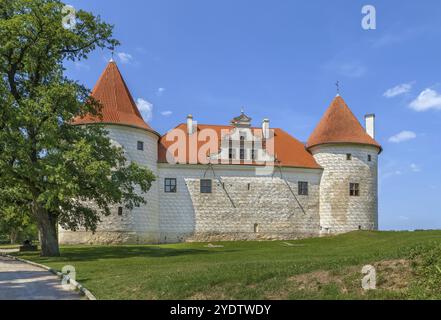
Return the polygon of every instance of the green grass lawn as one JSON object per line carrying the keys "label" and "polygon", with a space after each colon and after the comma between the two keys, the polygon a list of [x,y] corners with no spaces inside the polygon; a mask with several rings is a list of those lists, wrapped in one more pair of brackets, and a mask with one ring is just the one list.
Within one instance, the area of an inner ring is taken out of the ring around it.
{"label": "green grass lawn", "polygon": [[[206,243],[192,243],[168,245],[110,246],[70,246],[62,248],[62,258],[42,258],[35,254],[20,254],[21,257],[61,270],[64,265],[72,265],[76,268],[77,280],[95,294],[98,299],[386,299],[416,298],[415,292],[421,292],[422,285],[413,284],[417,276],[408,260],[413,248],[417,246],[441,245],[441,231],[426,231],[424,232],[357,232],[336,237],[289,241],[245,242],[225,242],[217,243],[224,248],[208,248]],[[361,291],[362,265],[375,264],[382,261],[387,261],[379,265],[378,276],[379,290],[367,292]]]}

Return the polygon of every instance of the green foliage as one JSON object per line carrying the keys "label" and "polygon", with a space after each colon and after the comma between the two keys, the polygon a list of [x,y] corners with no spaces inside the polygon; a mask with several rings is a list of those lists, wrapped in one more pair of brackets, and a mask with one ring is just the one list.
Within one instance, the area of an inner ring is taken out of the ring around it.
{"label": "green foliage", "polygon": [[0,173],[0,185],[3,201],[18,209],[25,205],[46,239],[48,230],[55,238],[55,228],[57,221],[65,228],[75,230],[82,226],[94,231],[101,215],[109,215],[111,205],[124,202],[129,209],[145,202],[143,197],[134,192],[137,187],[144,192],[148,192],[154,177],[149,169],[126,162],[123,150],[112,145],[103,126],[80,127],[71,125],[73,120],[86,114],[100,115],[101,105],[90,97],[90,91],[80,84],[65,77],[63,63],[67,60],[76,61],[87,58],[90,53],[97,48],[113,48],[119,42],[112,38],[112,26],[101,21],[99,17],[83,11],[77,11],[77,24],[75,29],[65,29],[62,24],[64,3],[57,0],[0,0]]}
{"label": "green foliage", "polygon": [[10,207],[1,211],[0,218],[0,243],[21,243],[25,240],[37,240],[38,234],[36,226],[31,220],[29,214],[24,212],[16,212],[14,207]]}
{"label": "green foliage", "polygon": [[438,300],[441,299],[441,245],[437,242],[427,244],[418,246],[412,250],[409,256],[412,262],[415,278],[411,288],[411,296],[416,299],[434,299]]}

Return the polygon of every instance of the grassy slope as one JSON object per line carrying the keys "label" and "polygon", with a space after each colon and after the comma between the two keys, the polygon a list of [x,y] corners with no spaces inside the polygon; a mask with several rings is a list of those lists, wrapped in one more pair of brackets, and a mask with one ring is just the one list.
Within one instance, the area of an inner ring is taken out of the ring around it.
{"label": "grassy slope", "polygon": [[209,298],[213,299],[318,298],[332,299],[361,298],[406,298],[404,294],[380,290],[368,294],[360,293],[359,287],[362,275],[357,273],[344,281],[357,288],[343,293],[334,283],[327,284],[314,291],[301,290],[290,280],[293,276],[321,270],[330,270],[332,274],[345,273],[345,267],[357,266],[355,270],[361,270],[361,266],[384,260],[390,260],[408,257],[410,248],[420,244],[436,243],[441,245],[441,231],[421,232],[358,232],[331,238],[325,238],[289,241],[294,246],[287,246],[284,241],[264,242],[229,242],[221,243],[225,248],[207,248],[205,244],[198,243],[154,246],[125,246],[63,247],[62,257],[48,259],[29,254],[22,257],[59,269],[68,264],[75,266],[77,273],[77,279],[101,299],[188,299]]}

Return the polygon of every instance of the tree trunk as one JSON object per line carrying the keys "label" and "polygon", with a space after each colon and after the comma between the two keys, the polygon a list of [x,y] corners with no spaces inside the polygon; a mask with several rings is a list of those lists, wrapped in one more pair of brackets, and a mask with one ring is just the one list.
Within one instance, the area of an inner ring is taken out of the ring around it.
{"label": "tree trunk", "polygon": [[16,244],[17,242],[18,234],[19,233],[15,231],[11,231],[10,234],[10,243],[12,244]]}
{"label": "tree trunk", "polygon": [[37,223],[39,231],[40,237],[41,252],[41,256],[46,257],[56,257],[60,256],[58,239],[57,228],[57,222],[55,216],[48,212],[38,204],[33,206],[34,213],[37,218]]}

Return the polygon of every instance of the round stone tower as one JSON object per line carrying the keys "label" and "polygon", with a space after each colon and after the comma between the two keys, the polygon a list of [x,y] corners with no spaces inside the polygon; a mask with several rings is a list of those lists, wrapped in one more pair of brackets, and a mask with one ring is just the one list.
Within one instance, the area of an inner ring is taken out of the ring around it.
{"label": "round stone tower", "polygon": [[343,99],[338,95],[333,101],[318,125],[307,142],[307,147],[317,161],[324,169],[321,179],[320,186],[320,231],[321,235],[343,233],[358,230],[378,230],[378,157],[382,150],[381,146],[374,140],[374,115],[366,116],[366,131],[351,111]]}
{"label": "round stone tower", "polygon": [[[149,168],[158,177],[157,159],[158,155],[158,142],[160,135],[153,130],[143,119],[115,62],[111,61],[101,76],[92,92],[92,96],[102,104],[102,118],[88,116],[75,120],[75,125],[93,125],[97,123],[104,124],[110,138],[115,145],[123,148],[127,160]],[[127,210],[123,204],[113,207],[111,215],[106,217],[101,217],[102,221],[99,225],[97,231],[93,233],[82,230],[75,232],[60,230],[59,239],[61,244],[116,244],[159,243],[159,192],[157,183],[154,183],[148,193],[144,195],[147,204],[132,210]]]}

